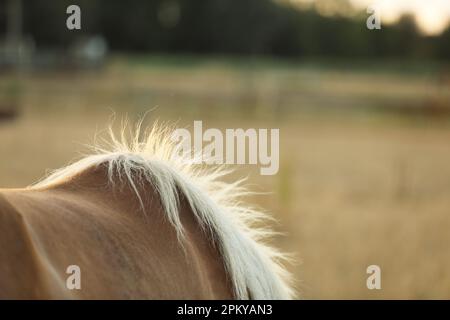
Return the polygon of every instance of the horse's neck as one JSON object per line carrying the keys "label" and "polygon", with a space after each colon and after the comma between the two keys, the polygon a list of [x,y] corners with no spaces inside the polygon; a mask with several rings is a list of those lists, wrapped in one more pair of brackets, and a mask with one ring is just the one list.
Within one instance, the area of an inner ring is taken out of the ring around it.
{"label": "horse's neck", "polygon": [[[182,201],[179,212],[185,232],[185,242],[181,244],[173,227],[168,221],[155,190],[148,184],[137,186],[142,197],[145,211],[143,211],[135,192],[126,182],[115,178],[115,184],[110,184],[106,167],[98,166],[73,175],[57,183],[34,189],[17,190],[7,195],[8,199],[23,218],[37,251],[29,253],[39,258],[38,264],[45,264],[38,277],[48,279],[42,290],[49,295],[58,298],[64,291],[56,291],[64,282],[67,265],[80,264],[83,276],[88,282],[78,294],[85,298],[122,298],[126,297],[145,298],[232,298],[232,288],[227,278],[222,259],[210,239],[201,229],[188,205]],[[136,273],[132,278],[142,278],[138,283],[117,283],[120,287],[112,288],[101,280],[105,274],[109,276],[123,277],[128,274]],[[123,263],[128,260],[129,265]]]}

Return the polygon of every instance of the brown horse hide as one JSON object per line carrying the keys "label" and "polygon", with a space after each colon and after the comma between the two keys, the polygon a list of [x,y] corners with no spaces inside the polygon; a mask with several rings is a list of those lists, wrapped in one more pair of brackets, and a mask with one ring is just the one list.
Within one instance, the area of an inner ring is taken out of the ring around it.
{"label": "brown horse hide", "polygon": [[[167,219],[158,196],[151,185],[139,186],[145,210],[143,210],[134,190],[125,182],[109,185],[106,168],[99,166],[84,171],[55,185],[40,188],[0,190],[0,299],[229,299],[233,298],[233,290],[224,268],[224,263],[210,236],[201,229],[188,205],[181,200],[180,218],[185,231],[185,239],[181,243],[174,228]],[[74,265],[80,268],[80,289],[72,288],[66,284],[71,274],[67,273],[68,267]]]}

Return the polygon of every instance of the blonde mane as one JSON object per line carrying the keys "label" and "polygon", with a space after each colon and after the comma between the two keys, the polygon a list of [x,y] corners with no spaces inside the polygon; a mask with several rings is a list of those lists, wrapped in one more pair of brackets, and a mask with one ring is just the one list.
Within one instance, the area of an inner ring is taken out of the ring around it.
{"label": "blonde mane", "polygon": [[268,218],[266,214],[241,202],[242,197],[251,193],[242,186],[242,180],[232,183],[225,182],[222,178],[231,172],[222,166],[194,165],[191,155],[179,155],[179,146],[171,140],[172,127],[155,125],[149,132],[143,133],[140,129],[142,122],[139,122],[135,130],[122,129],[120,137],[116,137],[110,128],[110,137],[108,141],[103,140],[103,146],[93,146],[93,153],[70,165],[56,171],[30,188],[46,187],[61,182],[74,175],[92,167],[103,165],[107,167],[109,180],[112,185],[118,181],[126,179],[143,206],[145,194],[141,194],[139,185],[150,184],[155,189],[161,200],[161,204],[170,222],[177,232],[180,243],[185,240],[183,226],[180,220],[179,211],[181,198],[186,200],[196,219],[205,232],[211,234],[224,262],[225,268],[232,285],[236,299],[289,299],[294,296],[289,284],[290,276],[281,263],[285,257],[266,243],[266,239],[274,234],[268,229],[255,226]]}

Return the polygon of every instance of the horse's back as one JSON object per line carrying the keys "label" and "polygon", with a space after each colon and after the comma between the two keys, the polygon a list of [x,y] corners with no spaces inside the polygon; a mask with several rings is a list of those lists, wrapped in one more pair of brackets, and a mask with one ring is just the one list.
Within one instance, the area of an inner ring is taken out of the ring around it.
{"label": "horse's back", "polygon": [[[144,213],[134,192],[129,186],[111,186],[103,169],[94,169],[57,186],[39,189],[0,192],[0,242],[5,243],[0,254],[0,298],[96,298],[203,299],[232,298],[232,291],[219,252],[201,229],[187,204],[181,204],[180,215],[185,231],[185,241],[181,242],[175,230],[168,220],[152,186],[142,186],[141,194],[145,194],[144,202],[146,209]],[[66,279],[71,275],[66,273],[67,267],[77,265],[81,272],[81,289],[70,290],[66,285]]]}

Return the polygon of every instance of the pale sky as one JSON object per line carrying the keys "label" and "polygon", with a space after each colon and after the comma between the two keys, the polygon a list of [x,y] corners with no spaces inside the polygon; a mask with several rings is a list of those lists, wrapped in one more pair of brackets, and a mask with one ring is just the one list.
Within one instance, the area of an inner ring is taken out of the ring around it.
{"label": "pale sky", "polygon": [[357,6],[363,8],[373,4],[379,8],[382,18],[387,23],[396,21],[402,13],[410,13],[414,14],[417,23],[422,30],[428,34],[438,34],[445,30],[450,21],[450,0],[350,0]]}
{"label": "pale sky", "polygon": [[[357,9],[366,11],[367,7],[371,5],[377,7],[381,15],[381,22],[386,24],[396,22],[403,13],[410,13],[414,15],[418,26],[426,34],[432,35],[441,33],[450,23],[450,0],[349,0]],[[345,8],[340,8],[340,0],[287,0],[292,3],[300,5],[310,4],[309,5],[315,4],[319,12],[327,14],[339,13],[345,14],[345,10],[350,11]]]}

